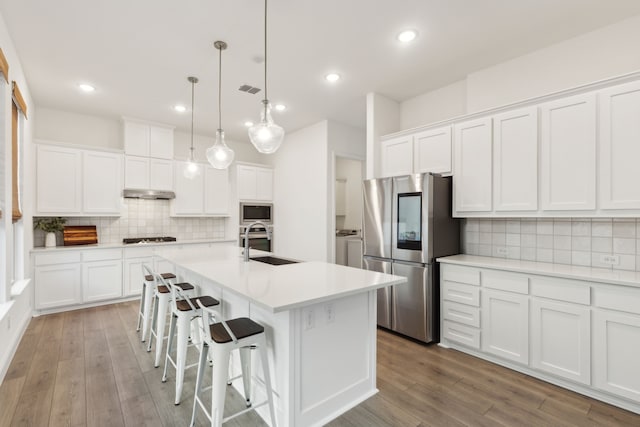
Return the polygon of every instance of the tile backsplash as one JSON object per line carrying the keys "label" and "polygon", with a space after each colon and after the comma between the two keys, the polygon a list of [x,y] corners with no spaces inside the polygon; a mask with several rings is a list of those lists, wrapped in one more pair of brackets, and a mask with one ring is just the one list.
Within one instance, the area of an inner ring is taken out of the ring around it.
{"label": "tile backsplash", "polygon": [[[174,236],[179,240],[217,239],[225,237],[225,218],[177,218],[169,216],[169,200],[123,199],[122,213],[121,217],[73,217],[67,218],[67,225],[96,225],[99,242],[108,244],[113,243],[122,243],[123,238],[130,237]],[[34,230],[34,247],[44,246],[45,234],[42,230]],[[62,245],[62,235],[58,233],[58,245]]]}
{"label": "tile backsplash", "polygon": [[465,254],[506,258],[623,270],[640,271],[640,219],[582,218],[545,219],[517,219],[467,219],[462,222],[462,247]]}

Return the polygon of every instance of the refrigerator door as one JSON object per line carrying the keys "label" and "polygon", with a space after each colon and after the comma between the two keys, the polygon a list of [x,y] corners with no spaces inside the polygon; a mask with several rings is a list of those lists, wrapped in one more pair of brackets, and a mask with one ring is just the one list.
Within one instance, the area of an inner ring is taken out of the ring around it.
{"label": "refrigerator door", "polygon": [[392,258],[411,262],[424,263],[430,263],[432,259],[432,246],[430,237],[433,214],[432,203],[433,176],[429,174],[414,174],[393,178],[392,242]]}
{"label": "refrigerator door", "polygon": [[405,277],[409,280],[407,284],[396,285],[392,287],[392,330],[424,342],[430,342],[434,340],[434,325],[433,318],[434,290],[431,272],[432,265],[414,264],[394,261],[392,267],[393,274]]}
{"label": "refrigerator door", "polygon": [[[386,287],[378,289],[377,294],[377,324],[388,329],[391,329],[391,291],[390,287]],[[374,258],[364,257],[363,260],[364,269],[367,270],[390,274],[392,270],[392,266],[390,260],[378,259]]]}
{"label": "refrigerator door", "polygon": [[370,256],[382,258],[391,258],[391,228],[392,206],[392,178],[379,179],[365,180],[363,184],[363,197],[364,201],[363,220],[363,252],[364,256]]}

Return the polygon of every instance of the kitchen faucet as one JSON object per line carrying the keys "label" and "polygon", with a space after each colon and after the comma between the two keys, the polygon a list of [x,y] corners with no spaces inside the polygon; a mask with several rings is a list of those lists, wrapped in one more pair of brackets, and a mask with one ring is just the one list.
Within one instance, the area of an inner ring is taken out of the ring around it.
{"label": "kitchen faucet", "polygon": [[249,233],[251,229],[255,226],[262,226],[265,228],[267,235],[267,239],[271,241],[271,232],[267,225],[260,221],[255,221],[247,226],[245,231],[244,238],[244,261],[247,262],[249,261]]}

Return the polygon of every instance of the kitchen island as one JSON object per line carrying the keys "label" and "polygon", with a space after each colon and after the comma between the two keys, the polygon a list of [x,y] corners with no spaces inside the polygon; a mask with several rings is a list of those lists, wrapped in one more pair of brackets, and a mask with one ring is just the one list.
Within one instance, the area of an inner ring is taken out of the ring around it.
{"label": "kitchen island", "polygon": [[[376,289],[407,282],[404,277],[390,275],[322,262],[305,262],[274,266],[256,261],[244,262],[241,248],[229,245],[218,245],[210,248],[195,250],[157,249],[156,254],[174,265],[177,276],[198,286],[201,293],[220,299],[222,303],[222,314],[225,319],[247,316],[263,325],[267,335],[268,349],[278,425],[282,427],[320,426],[325,424],[376,393]],[[263,400],[262,368],[254,357],[254,401]],[[263,419],[268,420],[268,410],[264,407],[257,409]],[[269,253],[251,250],[252,257],[270,255]],[[239,373],[239,363],[235,358],[232,362],[234,373]]]}

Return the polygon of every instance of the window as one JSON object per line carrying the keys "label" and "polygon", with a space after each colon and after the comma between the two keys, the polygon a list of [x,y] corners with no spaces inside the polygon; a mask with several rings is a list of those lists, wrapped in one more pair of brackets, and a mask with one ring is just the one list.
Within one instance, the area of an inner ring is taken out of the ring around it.
{"label": "window", "polygon": [[12,107],[12,196],[12,217],[14,222],[19,221],[22,217],[22,211],[21,207],[22,193],[22,128],[23,119],[27,117],[27,108],[23,97],[15,81],[12,81],[12,96],[13,100]]}

